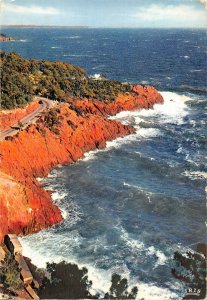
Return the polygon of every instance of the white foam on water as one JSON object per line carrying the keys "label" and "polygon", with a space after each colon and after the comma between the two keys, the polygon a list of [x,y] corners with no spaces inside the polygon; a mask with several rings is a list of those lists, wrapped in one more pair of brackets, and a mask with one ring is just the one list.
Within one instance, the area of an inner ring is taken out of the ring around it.
{"label": "white foam on water", "polygon": [[128,247],[133,249],[133,252],[135,252],[139,253],[143,256],[155,256],[157,260],[153,268],[154,269],[161,265],[165,265],[167,263],[168,259],[168,258],[161,250],[157,249],[153,246],[146,248],[145,244],[141,241],[130,237],[129,233],[121,226],[118,226],[118,228],[121,233],[121,237],[122,239]]}
{"label": "white foam on water", "polygon": [[144,158],[150,159],[152,161],[156,160],[155,159],[155,158],[147,156],[144,155],[144,153],[137,151],[133,152],[139,155],[139,157]]}
{"label": "white foam on water", "polygon": [[66,211],[67,210],[61,209],[61,214],[64,220],[65,219],[66,219],[68,215],[68,212]]}
{"label": "white foam on water", "polygon": [[[137,284],[138,290],[137,300],[143,298],[147,300],[165,300],[182,299],[182,297],[179,297],[178,294],[173,292],[169,289],[156,286],[156,284],[152,283],[151,284],[147,283],[133,281],[133,285],[131,285],[131,287]],[[160,265],[165,265],[168,260],[168,259],[164,253],[153,246],[146,248],[143,242],[132,238],[129,235],[123,227],[118,227],[121,232],[121,237],[124,241],[128,247],[133,248],[134,251],[136,251],[142,255],[153,256],[151,255],[156,256],[157,260],[153,268],[154,269]],[[124,275],[127,279],[131,278],[125,274]],[[179,292],[180,292],[180,287],[178,288]]]}
{"label": "white foam on water", "polygon": [[131,111],[123,111],[114,116],[108,118],[112,120],[117,120],[126,125],[134,123],[136,124],[135,127],[137,130],[135,134],[134,134],[113,140],[106,143],[106,148],[102,150],[98,150],[98,149],[85,153],[83,161],[86,161],[97,158],[96,154],[100,152],[108,151],[114,148],[119,148],[121,145],[142,139],[148,139],[160,136],[162,133],[159,129],[155,128],[140,128],[139,124],[143,121],[146,123],[147,122],[146,118],[150,120],[153,117],[159,117],[160,121],[166,123],[172,123],[181,124],[184,122],[183,119],[188,113],[186,102],[192,99],[185,95],[180,95],[176,93],[170,92],[160,92],[164,99],[164,104],[155,104],[153,109],[146,109]]}
{"label": "white foam on water", "polygon": [[[68,193],[68,192],[64,190],[57,190],[56,188],[55,192],[53,192],[51,197],[53,201],[59,208],[61,212],[63,218],[66,219],[68,216],[68,212],[66,208],[65,209],[63,205],[62,205],[65,199],[66,197],[67,199]],[[47,189],[51,189],[53,187],[49,186],[48,185]]]}
{"label": "white foam on water", "polygon": [[175,293],[171,292],[169,289],[165,288],[161,288],[156,286],[157,285],[151,284],[139,283],[138,286],[139,291],[138,293],[137,300],[143,298],[147,300],[180,300],[184,298],[180,296],[179,296]]}
{"label": "white foam on water", "polygon": [[142,139],[147,139],[155,137],[160,135],[161,134],[159,130],[154,128],[140,128],[142,129],[138,129],[136,133],[124,137],[120,137],[114,140],[106,142],[106,147],[103,149],[97,149],[87,152],[84,154],[84,158],[80,159],[80,161],[87,161],[98,158],[97,155],[98,153],[105,152],[109,151],[113,149],[117,149],[121,147],[124,144],[136,141]]}
{"label": "white foam on water", "polygon": [[168,259],[163,252],[154,248],[154,246],[150,246],[147,250],[147,254],[151,256],[151,255],[155,255],[157,258],[157,262],[155,264],[154,268],[155,268],[160,265],[164,265],[167,261]]}
{"label": "white foam on water", "polygon": [[138,123],[143,120],[146,121],[146,118],[158,117],[160,118],[162,122],[169,123],[174,122],[172,123],[181,124],[183,123],[183,119],[187,114],[188,116],[188,108],[186,104],[187,101],[192,100],[191,98],[185,95],[181,95],[173,92],[161,92],[159,93],[163,96],[164,102],[163,104],[155,104],[153,108],[154,109],[148,109],[150,110],[145,109],[133,111],[126,111],[119,113],[115,116],[114,116],[109,119],[114,119],[123,122],[125,118],[133,117],[137,118],[137,123]]}
{"label": "white foam on water", "polygon": [[45,178],[38,177],[36,178],[39,183],[41,183],[44,179]]}
{"label": "white foam on water", "polygon": [[62,166],[63,165],[58,164],[60,165],[56,166],[56,169],[54,169],[48,174],[46,178],[43,178],[43,181],[45,179],[46,181],[49,177],[49,179],[56,178],[58,177],[61,172],[60,170]]}
{"label": "white foam on water", "polygon": [[139,116],[148,116],[153,116],[157,115],[158,116],[164,121],[169,123],[170,122],[180,123],[182,122],[182,118],[186,116],[188,114],[187,109],[186,101],[190,100],[192,99],[184,95],[180,95],[176,93],[170,92],[160,92],[164,99],[164,104],[155,104],[153,109],[147,110],[142,110],[139,114]]}
{"label": "white foam on water", "polygon": [[146,195],[149,202],[150,203],[152,202],[151,197],[153,194],[154,193],[145,190],[139,186],[126,183],[125,181],[123,185],[126,186],[131,187],[138,190]]}
{"label": "white foam on water", "polygon": [[87,152],[84,154],[84,158],[80,159],[80,161],[86,161],[99,158],[95,155],[102,152],[106,152],[112,150],[110,149],[116,148],[116,149],[122,146],[123,144],[131,142],[136,140],[137,138],[137,134],[133,134],[124,137],[120,137],[116,139],[111,141],[107,141],[106,143],[106,147],[103,149],[97,149]]}
{"label": "white foam on water", "polygon": [[152,195],[154,193],[146,191],[140,187],[141,186],[131,184],[124,182],[124,184],[122,185],[134,188],[140,190],[140,191],[145,193],[146,194]]}
{"label": "white foam on water", "polygon": [[159,129],[151,128],[140,128],[139,130],[138,128],[137,135],[138,136],[139,136],[145,139],[146,139],[159,136],[161,135],[161,133]]}
{"label": "white foam on water", "polygon": [[193,159],[192,154],[191,156],[189,152],[188,154],[186,150],[186,153],[185,160],[190,163],[198,167],[199,165],[199,163],[195,162]]}
{"label": "white foam on water", "polygon": [[71,216],[68,213],[68,207],[70,204],[70,202],[66,201],[64,201],[69,195],[67,190],[61,188],[58,183],[50,183],[50,180],[54,178],[56,178],[61,174],[61,170],[60,169],[61,165],[59,165],[59,169],[55,169],[51,171],[46,178],[37,178],[38,182],[42,185],[44,189],[48,191],[48,190],[53,192],[52,193],[51,197],[53,201],[59,208],[61,212],[63,218],[66,219]]}
{"label": "white foam on water", "polygon": [[[23,246],[23,255],[30,258],[35,265],[40,268],[45,268],[47,262],[53,262],[58,263],[64,260],[69,263],[77,264],[79,268],[87,267],[88,271],[88,276],[90,281],[91,279],[93,283],[93,289],[91,292],[95,293],[98,292],[105,292],[109,291],[110,285],[111,275],[116,272],[120,271],[116,268],[108,270],[102,270],[95,267],[95,265],[80,262],[79,260],[75,258],[73,254],[69,253],[66,258],[61,251],[56,252],[56,246],[54,245],[60,244],[60,237],[61,239],[61,244],[64,244],[64,242],[61,235],[56,238],[46,230],[43,230],[42,233],[38,233],[39,239],[41,239],[41,248],[38,247],[36,243],[34,247],[31,247],[30,237],[26,237],[20,238],[20,241]],[[80,239],[79,235],[78,237],[73,238],[75,239],[71,242],[78,244]],[[63,238],[66,238],[68,243],[68,239],[66,236]],[[34,244],[35,240],[31,243]],[[48,242],[50,243],[48,246]],[[47,255],[44,254],[47,253]]]}
{"label": "white foam on water", "polygon": [[87,152],[84,154],[84,158],[81,158],[80,161],[87,161],[95,159],[97,159],[97,158],[96,154],[100,151],[102,151],[97,149],[95,150],[94,150]]}
{"label": "white foam on water", "polygon": [[52,172],[48,174],[47,178],[56,178],[57,177],[57,173],[54,171],[56,170],[52,171]]}
{"label": "white foam on water", "polygon": [[[76,232],[68,234],[63,232],[53,234],[54,228],[42,231],[32,236],[21,238],[23,249],[23,254],[31,258],[33,263],[39,267],[45,267],[47,261],[59,262],[63,260],[69,262],[78,264],[80,268],[84,266],[88,269],[89,280],[93,281],[94,291],[108,291],[110,286],[110,280],[113,272],[120,273],[129,280],[129,271],[123,263],[123,267],[114,267],[107,271],[97,268],[95,264],[81,261],[72,252],[72,245],[76,244],[78,246],[81,242],[82,237]],[[155,128],[139,128],[138,124],[143,121],[146,123],[148,117],[158,117],[164,122],[173,122],[177,123],[182,122],[182,118],[188,114],[186,102],[191,99],[189,97],[170,92],[161,92],[164,99],[164,105],[156,104],[152,110],[128,111],[122,112],[112,118],[130,124],[131,117],[137,126],[137,133],[121,138],[106,143],[106,148],[102,150],[97,150],[91,151],[85,154],[85,161],[96,158],[98,152],[107,151],[114,148],[117,148],[124,144],[139,140],[152,138],[162,134],[160,130]],[[147,300],[163,300],[180,299],[177,294],[166,288],[162,288],[153,283],[133,282],[133,286],[137,285],[139,290],[137,299],[143,298]],[[154,267],[165,264],[167,260],[166,256],[162,251],[151,246],[146,249],[143,242],[133,238],[124,230],[121,236],[126,245],[138,252],[142,252],[147,256],[156,256],[156,261]],[[68,196],[66,192],[62,190],[57,190],[53,195],[53,200],[60,203],[64,202],[64,198]],[[53,172],[47,177],[52,178],[57,176],[57,173]],[[65,222],[69,222],[70,217],[66,213],[65,218]],[[127,183],[123,183],[127,186],[131,185]],[[56,245],[59,245],[58,252]],[[60,206],[64,208],[65,205]]]}
{"label": "white foam on water", "polygon": [[[190,154],[189,150],[184,148],[180,143],[178,146],[177,152],[176,150],[177,153],[185,155],[185,161],[187,161],[187,162],[196,166],[200,166],[199,165],[196,161],[195,162],[192,156],[194,154]],[[186,174],[182,173],[186,176],[188,175]]]}
{"label": "white foam on water", "polygon": [[97,73],[96,73],[93,75],[89,76],[90,78],[97,79],[101,79],[102,78],[101,74]]}
{"label": "white foam on water", "polygon": [[[111,275],[114,273],[120,274],[123,278],[127,278],[129,282],[129,291],[135,284],[138,288],[137,300],[143,297],[147,300],[163,300],[182,299],[176,294],[166,288],[161,288],[152,283],[150,284],[145,283],[137,281],[130,282],[129,271],[125,265],[117,267],[112,268],[108,270],[102,270],[98,268],[94,265],[86,263],[82,263],[72,255],[68,255],[66,258],[60,251],[55,251],[57,243],[59,244],[61,242],[57,240],[55,241],[52,236],[53,242],[53,247],[48,247],[49,232],[42,231],[41,237],[42,239],[41,243],[45,245],[45,249],[44,250],[41,244],[41,252],[36,243],[36,247],[32,247],[30,242],[30,238],[26,237],[20,238],[20,241],[23,246],[23,255],[27,257],[31,258],[33,264],[40,268],[45,268],[47,262],[53,262],[58,263],[64,260],[71,263],[78,264],[78,267],[81,268],[86,267],[88,270],[88,277],[93,283],[93,288],[90,293],[96,294],[98,292],[102,295],[110,289],[111,283]],[[142,248],[142,244],[135,244],[132,242],[133,247]],[[161,256],[158,252],[152,249],[151,253],[155,252],[157,254]],[[78,239],[74,239],[73,242],[78,243]]]}
{"label": "white foam on water", "polygon": [[[58,263],[64,260],[72,263],[76,263],[74,259],[74,258],[68,256],[64,258],[64,253],[66,245],[64,245],[64,241],[58,234],[56,237],[52,234],[52,230],[51,229],[51,233],[46,230],[42,230],[40,235],[38,232],[38,239],[36,240],[32,238],[34,237],[29,237],[25,238],[25,237],[20,238],[20,241],[23,246],[23,255],[30,258],[35,265],[39,268],[45,268],[47,262],[53,262]],[[78,243],[78,238],[74,237],[73,240],[70,236],[71,242],[72,243]],[[60,245],[60,241],[61,242],[61,246],[62,248],[59,247],[59,251],[57,251],[57,245]],[[40,249],[37,244],[41,245]],[[64,235],[63,238],[65,238]],[[70,244],[69,241],[68,244]],[[63,249],[63,251],[60,250]]]}
{"label": "white foam on water", "polygon": [[197,171],[185,171],[181,174],[191,179],[192,180],[204,179],[206,183],[205,191],[206,195],[206,201],[207,199],[207,172]]}
{"label": "white foam on water", "polygon": [[65,54],[62,56],[67,57],[91,57],[91,55],[85,54]]}
{"label": "white foam on water", "polygon": [[114,120],[118,120],[122,122],[124,124],[130,124],[130,121],[135,118],[137,118],[137,120],[141,122],[142,121],[144,120],[142,119],[138,116],[140,111],[136,110],[134,111],[123,111],[119,113],[114,116],[109,117],[109,119]]}
{"label": "white foam on water", "polygon": [[197,122],[194,120],[190,120],[189,123],[193,126],[191,127],[196,127]]}
{"label": "white foam on water", "polygon": [[202,72],[202,70],[200,69],[193,69],[189,71],[192,73],[197,72]]}
{"label": "white foam on water", "polygon": [[140,82],[143,84],[149,84],[149,81],[144,80]]}
{"label": "white foam on water", "polygon": [[76,35],[74,36],[65,37],[65,39],[80,39],[80,36]]}
{"label": "white foam on water", "polygon": [[135,250],[144,250],[144,244],[143,242],[136,239],[131,238],[129,235],[129,234],[122,226],[118,225],[117,227],[116,225],[117,229],[121,232],[121,238],[129,248],[133,248]]}
{"label": "white foam on water", "polygon": [[50,48],[54,49],[58,49],[62,47],[57,46],[53,46]]}
{"label": "white foam on water", "polygon": [[182,173],[184,175],[192,179],[196,179],[195,180],[200,178],[205,179],[207,180],[207,172],[193,171],[186,171]]}
{"label": "white foam on water", "polygon": [[56,191],[52,194],[52,198],[54,202],[58,202],[57,201],[65,199],[67,197],[68,193],[63,191]]}

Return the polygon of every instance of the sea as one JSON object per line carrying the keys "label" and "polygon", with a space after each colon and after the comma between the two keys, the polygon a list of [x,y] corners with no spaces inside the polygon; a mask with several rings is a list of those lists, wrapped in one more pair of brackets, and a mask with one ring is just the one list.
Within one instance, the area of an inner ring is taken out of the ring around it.
{"label": "sea", "polygon": [[2,32],[17,39],[14,41],[1,43],[1,49],[7,52],[15,51],[24,57],[55,61],[62,61],[84,67],[90,76],[99,77],[102,73],[109,78],[126,82],[154,85],[164,97],[164,105],[155,105],[154,109],[146,110],[124,111],[111,118],[136,127],[136,133],[107,143],[107,147],[102,150],[96,150],[86,153],[84,158],[71,165],[57,167],[45,178],[38,179],[46,189],[53,190],[53,200],[61,210],[65,221],[53,227],[32,235],[21,238],[25,255],[31,258],[33,263],[42,268],[48,262],[58,262],[63,260],[87,267],[89,279],[93,281],[93,289],[102,293],[108,290],[112,273],[117,273],[128,279],[129,286],[138,285],[137,299],[153,300],[182,299],[187,287],[172,276],[171,270],[174,265],[173,255],[176,250],[182,253],[196,249],[197,243],[205,242],[206,231],[207,153],[207,46],[206,31],[197,29],[107,29],[89,28],[85,29],[57,28],[3,28]]}

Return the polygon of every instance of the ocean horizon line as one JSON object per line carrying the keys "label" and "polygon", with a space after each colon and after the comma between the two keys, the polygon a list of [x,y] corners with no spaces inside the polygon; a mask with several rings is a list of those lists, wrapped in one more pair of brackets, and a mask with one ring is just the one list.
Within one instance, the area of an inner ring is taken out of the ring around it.
{"label": "ocean horizon line", "polygon": [[192,30],[207,30],[207,26],[205,27],[154,27],[148,26],[144,27],[132,27],[128,26],[124,27],[114,26],[99,26],[79,25],[47,25],[29,24],[0,24],[0,27],[5,27],[14,28],[18,27],[19,28],[43,28],[64,28],[79,29],[77,28],[84,29],[128,29],[160,29],[158,30],[164,29],[162,30],[170,29],[174,29],[181,30],[179,29]]}

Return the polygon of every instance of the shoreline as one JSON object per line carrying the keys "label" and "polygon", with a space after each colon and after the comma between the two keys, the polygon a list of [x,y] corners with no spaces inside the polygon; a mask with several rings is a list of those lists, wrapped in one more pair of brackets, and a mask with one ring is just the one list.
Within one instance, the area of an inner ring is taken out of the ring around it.
{"label": "shoreline", "polygon": [[[90,101],[86,100],[82,101],[77,100],[74,107],[67,104],[62,104],[59,108],[55,108],[53,111],[59,125],[50,128],[47,124],[43,125],[45,121],[43,116],[37,123],[30,126],[8,141],[3,141],[1,153],[2,157],[0,164],[1,169],[7,176],[5,177],[6,185],[11,185],[11,179],[13,187],[8,196],[10,204],[12,208],[12,219],[6,217],[9,212],[6,208],[2,210],[2,225],[3,231],[0,235],[6,235],[9,226],[11,233],[23,234],[27,234],[38,231],[57,223],[63,220],[59,210],[51,201],[51,195],[41,187],[36,178],[39,177],[44,177],[55,167],[60,164],[69,164],[83,157],[84,153],[94,149],[102,149],[106,147],[106,142],[122,136],[136,132],[134,128],[130,126],[124,125],[117,121],[108,119],[108,115],[114,115],[120,111],[147,108],[152,108],[155,103],[162,103],[164,98],[153,88],[149,86],[144,87],[140,86],[134,86],[134,94],[126,95],[120,95],[115,102],[105,104],[97,100]],[[11,197],[15,189],[18,197],[15,202],[19,202],[19,212],[16,211],[16,205]],[[38,156],[36,154],[36,148],[42,149]],[[21,151],[27,152],[23,159],[21,153]],[[1,201],[1,207],[4,207],[4,197]],[[25,210],[25,204],[28,208]]]}
{"label": "shoreline", "polygon": [[[169,290],[163,290],[158,287],[159,286],[153,285],[149,285],[151,286],[145,285],[144,286],[142,282],[139,282],[139,290],[142,296],[148,297],[149,295],[144,292],[146,291],[144,290],[149,289],[149,293],[154,293],[156,294],[150,294],[151,296],[153,295],[153,297],[157,294],[158,298],[162,292],[164,292],[166,297],[169,296],[169,297],[172,295]],[[92,150],[88,152],[85,153],[87,157],[87,154],[91,155],[91,153],[99,151],[107,151],[110,149],[110,145],[108,150],[106,145],[106,148],[99,150]],[[89,265],[86,265],[89,271],[90,271],[89,274],[89,278],[91,278],[91,276],[90,274],[92,274]],[[116,142],[117,139],[114,140],[110,142],[105,142],[108,143],[112,143]],[[79,268],[80,267],[86,266],[83,264],[78,264]],[[121,140],[127,138],[127,136],[120,138]],[[96,272],[93,269],[94,274],[96,274],[97,270],[96,271]],[[71,262],[70,258],[67,262]],[[51,172],[52,172],[56,169],[52,169]],[[43,181],[46,178],[42,178]],[[31,258],[29,255],[25,255],[27,256]],[[88,158],[86,157],[87,158],[83,158],[83,160]],[[51,174],[49,172],[49,174],[47,176]],[[78,263],[76,262],[74,261],[74,263]],[[169,299],[171,298],[167,298],[165,299]],[[115,118],[116,120],[116,117],[112,117]],[[54,168],[58,168],[58,165],[57,167]],[[128,111],[129,113],[131,112],[129,111]],[[41,183],[41,178],[40,181]],[[37,263],[36,265],[38,266]],[[61,165],[60,167],[62,167]],[[56,192],[55,190],[54,192]],[[133,114],[133,111],[132,112]]]}
{"label": "shoreline", "polygon": [[[15,163],[17,164],[16,175],[14,171],[15,166],[11,165],[11,159],[15,157],[12,156],[6,157],[13,147],[13,145],[17,146],[19,139],[21,144],[20,153],[23,147],[22,142],[28,147],[28,138],[32,136],[33,137],[42,130],[46,130],[44,136],[45,142],[48,138],[47,144],[47,149],[53,149],[48,144],[55,137],[51,135],[50,129],[47,133],[47,128],[43,127],[41,123],[45,117],[41,117],[37,124],[33,124],[19,132],[16,136],[12,137],[9,141],[5,140],[0,142],[4,146],[8,146],[12,146],[8,152],[7,147],[3,150],[3,165],[1,160],[0,164],[1,170],[1,180],[3,177],[3,185],[4,185],[2,197],[1,196],[2,188],[0,185],[0,205],[4,207],[4,196],[9,185],[11,186],[7,196],[9,197],[20,192],[20,197],[21,199],[23,190],[24,192],[24,196],[27,188],[25,179],[28,175],[33,177],[29,178],[30,185],[32,179],[32,186],[37,188],[39,184],[38,190],[44,191],[45,195],[50,202],[53,201],[50,205],[53,211],[55,209],[57,213],[57,219],[60,215],[60,219],[55,220],[52,212],[48,214],[44,215],[47,219],[52,217],[51,223],[37,228],[34,223],[35,228],[32,228],[30,224],[27,232],[24,225],[19,224],[17,231],[15,228],[8,230],[5,225],[1,229],[3,228],[3,232],[1,232],[1,241],[9,232],[23,235],[37,232],[44,228],[50,227],[56,223],[62,222],[64,213],[57,207],[52,198],[52,191],[45,190],[38,181],[39,175],[48,176],[50,172],[60,164],[63,165],[73,163],[82,158],[84,159],[84,154],[94,150],[95,149],[106,149],[107,142],[116,140],[116,138],[123,138],[123,136],[130,134],[135,133],[135,128],[120,123],[114,120],[108,119],[109,108],[105,105],[97,100],[95,100],[96,103],[94,107],[94,102],[85,101],[85,103],[77,101],[75,111],[71,110],[67,103],[62,105],[58,108],[58,113],[62,118],[58,128],[58,130],[68,131],[68,125],[71,127],[73,135],[86,121],[87,126],[82,128],[81,131],[84,137],[84,142],[79,150],[79,153],[74,154],[70,157],[64,159],[60,156],[61,160],[57,160],[55,164],[54,163],[45,165],[45,168],[42,164],[38,164],[40,169],[35,171],[32,167],[28,172],[24,165],[23,167],[24,173],[19,177],[18,169],[21,168],[20,162],[22,162],[22,157],[19,157]],[[130,109],[136,108],[135,100],[131,95],[131,98],[127,95],[126,99],[122,97],[117,100],[118,106],[114,103],[111,104],[110,112],[113,116],[117,111],[119,112],[126,109],[126,101]],[[155,100],[145,99],[143,106],[153,107],[156,102],[160,103],[164,102],[162,96],[155,90],[152,92],[156,94]],[[69,112],[73,117],[66,121],[67,125],[66,129],[63,119]],[[26,214],[31,216],[34,209],[30,204]],[[9,212],[7,206],[7,210],[3,209],[1,212],[3,218],[5,218]],[[18,207],[23,215],[21,200],[19,204],[17,199],[11,199],[17,202]],[[86,128],[89,128],[89,140],[87,139]],[[22,257],[21,259],[24,266],[25,263],[22,254],[18,254]],[[19,186],[18,191],[15,192],[15,185]],[[88,119],[92,119],[92,124],[88,123]],[[4,159],[9,160],[4,166]],[[142,86],[135,88],[143,90]],[[27,152],[27,157],[32,153]],[[30,201],[27,195],[26,201]],[[27,261],[24,268],[27,269]],[[25,187],[22,190],[22,183]],[[34,167],[39,167],[35,164],[34,162]],[[21,216],[17,216],[18,221]],[[123,104],[123,108],[119,107]],[[80,142],[80,138],[78,138],[79,144]],[[47,207],[46,203],[43,207]],[[34,149],[34,144],[31,150]],[[74,145],[72,146],[75,151]],[[10,217],[7,220],[8,223]],[[25,217],[23,217],[24,222]],[[41,197],[40,201],[42,202]],[[41,145],[39,149],[41,149]],[[28,157],[29,161],[30,157]],[[19,263],[18,258],[17,261]],[[16,214],[16,207],[15,212]]]}
{"label": "shoreline", "polygon": [[[128,139],[130,140],[139,133],[140,128],[138,126],[134,127],[136,130],[135,132],[128,135],[126,135],[122,137],[118,137],[110,141],[106,141],[106,145],[103,149],[99,149],[89,150],[90,151],[84,153],[84,157],[79,158],[75,163],[79,161],[84,161],[96,159],[96,158],[95,154],[101,152],[110,151],[110,149],[114,147],[113,144],[120,141],[120,145],[121,144],[126,142],[124,140]],[[46,177],[38,178],[37,179],[40,183],[41,185],[41,182],[47,180],[47,178],[52,177],[51,173],[62,168],[70,164],[65,164],[67,165],[63,165],[57,166],[48,173]],[[140,109],[138,110],[124,110],[118,113],[114,116],[109,116],[109,120],[110,119],[115,121],[117,116],[125,113],[130,113],[132,114],[141,111]],[[51,196],[53,199],[53,194],[58,193],[58,191],[56,190],[52,190],[49,185],[47,190],[51,192]],[[61,207],[57,206],[61,211],[63,216],[64,211],[62,211]],[[162,92],[159,91],[164,98],[163,92]],[[157,104],[162,106],[163,103],[159,103]],[[154,107],[150,109],[154,112]],[[44,184],[43,182],[43,187],[45,190]],[[65,219],[66,218],[63,218],[63,223]],[[47,228],[46,228],[42,230],[47,230]],[[36,262],[34,264],[38,265]],[[55,204],[55,200],[53,200],[54,202]],[[75,263],[77,262],[72,261]]]}
{"label": "shoreline", "polygon": [[[159,287],[155,285],[153,286],[143,286],[141,282],[139,284],[139,288],[140,292],[143,292],[148,289],[151,292],[158,293],[162,294],[162,292],[167,296],[169,291],[167,290],[162,291]],[[88,159],[87,157],[83,158],[83,160],[92,159],[96,159],[96,153],[99,152],[111,150],[109,149],[111,148],[107,149],[107,147],[101,150],[93,150],[87,153],[86,156],[88,156]],[[90,275],[93,269],[91,271],[91,265],[89,264],[85,264],[85,265],[90,271],[91,272],[89,273]],[[139,111],[128,111],[129,114],[137,114],[135,113]],[[156,112],[157,108],[162,109],[162,105],[158,105],[159,106],[156,106],[155,110]],[[94,270],[94,274],[98,275],[100,277],[99,270],[97,271],[96,269],[96,273]],[[67,261],[69,262],[71,261],[70,256],[71,258],[70,254],[67,258]],[[145,295],[147,300],[149,297],[149,295],[143,294],[142,293],[143,297]],[[106,279],[106,273],[104,276],[101,272],[102,277]],[[116,139],[111,142],[108,143],[112,143],[116,142]],[[93,155],[94,153],[95,157],[91,157],[91,153]],[[56,261],[54,256],[54,261],[57,262],[58,262],[58,260]],[[75,263],[78,261],[76,261],[71,260]],[[181,101],[181,103],[183,103],[182,99],[180,99]],[[128,138],[127,137],[127,136],[123,138],[124,139]],[[41,237],[44,236],[44,232],[42,236],[41,234]],[[40,252],[40,259],[41,257],[42,256]],[[154,294],[150,296],[154,297]],[[93,277],[89,276],[91,277],[89,278],[95,278]],[[101,277],[100,279],[99,277],[99,282],[101,279]],[[163,94],[164,100],[165,98]],[[172,103],[172,99],[171,102],[168,103]],[[141,288],[140,290],[140,286],[141,284]],[[53,174],[51,175],[56,175],[54,174]],[[153,114],[153,109],[152,112]],[[132,135],[128,136],[129,137]],[[58,173],[58,168],[57,171]],[[37,240],[38,242],[38,237]],[[108,281],[107,279],[106,282]],[[149,113],[151,113],[150,111]],[[114,118],[116,118],[115,116]],[[121,137],[120,139],[122,139]],[[37,251],[36,253],[38,253]],[[81,266],[83,266],[82,264]],[[170,299],[169,297],[168,299]],[[163,108],[164,110],[164,107]],[[147,114],[147,111],[146,112]]]}
{"label": "shoreline", "polygon": [[[60,101],[71,101],[65,104],[59,102],[55,116],[59,124],[52,124],[53,115],[43,114],[36,123],[20,131],[18,135],[0,144],[0,240],[2,232],[19,232],[18,238],[22,243],[25,255],[41,265],[66,259],[70,262],[81,264],[90,270],[89,277],[95,284],[95,288],[108,283],[110,275],[103,272],[106,268],[112,272],[118,269],[122,275],[128,274],[133,282],[139,284],[139,293],[138,298],[157,299],[167,298],[168,291],[160,288],[166,287],[173,291],[175,283],[177,293],[182,291],[179,287],[179,269],[176,278],[172,277],[171,270],[174,251],[187,253],[196,249],[196,242],[203,242],[205,234],[205,199],[207,191],[205,165],[205,112],[206,100],[204,88],[205,83],[201,75],[205,73],[202,63],[204,52],[203,46],[204,36],[203,32],[175,30],[158,30],[154,37],[149,29],[144,32],[119,30],[117,34],[111,31],[92,32],[93,42],[90,35],[82,35],[84,30],[74,30],[74,34],[68,34],[72,29],[62,29],[63,39],[55,38],[49,27],[33,29],[41,31],[42,39],[46,41],[44,47],[38,47],[30,37],[30,26],[19,28],[26,44],[1,42],[5,49],[4,59],[7,69],[4,86],[9,96],[4,98],[8,105],[16,105],[11,94],[10,81],[23,96],[24,104],[28,99],[22,80],[32,84],[32,95],[43,93],[53,100],[52,92],[57,92],[56,99]],[[125,94],[119,108],[116,92],[112,101],[107,99],[111,88],[114,95],[114,84],[94,80],[103,70],[107,70],[106,76],[117,80],[125,81],[131,87],[138,80],[142,85],[153,84],[159,89],[168,92],[168,105],[164,94],[164,105],[155,105],[153,110],[127,111],[124,107],[133,107],[134,103],[132,97],[128,100]],[[115,130],[116,123],[112,124],[103,121],[110,111],[112,115],[109,120],[131,125],[137,130],[137,137],[133,140],[134,133],[127,133],[120,138],[114,137],[120,129]],[[18,51],[27,46],[28,59],[7,53],[13,45]],[[72,67],[67,62],[85,66],[90,74],[83,76],[80,68],[73,77]],[[6,33],[15,37],[14,31],[18,31],[18,27],[4,29]],[[80,44],[78,56],[69,51],[75,47]],[[103,126],[104,131],[112,131],[107,137],[105,133],[98,139]],[[55,222],[55,218],[59,218],[60,213],[64,220]],[[16,71],[17,80],[9,75]],[[87,92],[81,90],[86,81]],[[117,109],[120,113],[119,117],[113,116]],[[97,106],[95,98],[103,100]],[[186,105],[183,94],[190,100]],[[67,94],[68,87],[72,87],[71,94]],[[113,47],[114,43],[118,45],[119,51]],[[106,141],[109,135],[112,139],[110,143]],[[67,40],[70,36],[80,38]],[[97,51],[91,44],[99,46]],[[176,49],[172,49],[173,44],[177,45]],[[82,152],[83,158],[77,158]],[[68,84],[68,76],[72,84]],[[88,150],[89,146],[96,150]],[[89,129],[91,135],[86,134]],[[96,136],[93,140],[93,131]],[[69,43],[72,48],[68,50]]]}

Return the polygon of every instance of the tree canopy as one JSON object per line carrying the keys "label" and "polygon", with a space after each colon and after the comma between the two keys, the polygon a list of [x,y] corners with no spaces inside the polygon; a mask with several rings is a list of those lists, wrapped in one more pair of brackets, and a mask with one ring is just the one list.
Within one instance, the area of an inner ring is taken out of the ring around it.
{"label": "tree canopy", "polygon": [[3,285],[5,289],[17,290],[22,288],[23,286],[23,284],[21,280],[20,279],[20,270],[18,264],[14,258],[14,257],[10,252],[6,252],[6,253],[5,257],[3,261],[1,261],[0,272],[0,284],[4,284]]}
{"label": "tree canopy", "polygon": [[[40,298],[55,299],[53,298],[60,299],[99,299],[102,297],[98,294],[94,295],[91,294],[92,282],[88,278],[88,271],[84,266],[81,270],[76,264],[67,263],[63,261],[57,264],[55,263],[47,263],[47,271],[49,276],[44,278],[43,284],[40,290]],[[131,292],[128,292],[128,284],[127,279],[123,278],[123,280],[119,274],[112,274],[111,285],[109,292],[104,295],[104,299],[135,299],[138,291],[137,287],[132,288]]]}
{"label": "tree canopy", "polygon": [[51,99],[59,101],[65,101],[69,98],[95,98],[101,100],[113,101],[119,93],[130,91],[130,85],[123,84],[117,81],[102,79],[97,80],[88,76],[83,68],[62,62],[39,61],[32,59],[25,59],[16,53],[15,52],[9,53],[2,51],[0,53],[0,61],[1,71],[0,75],[1,85],[1,108],[8,109],[23,106],[32,100],[32,96],[36,95],[50,98]]}

